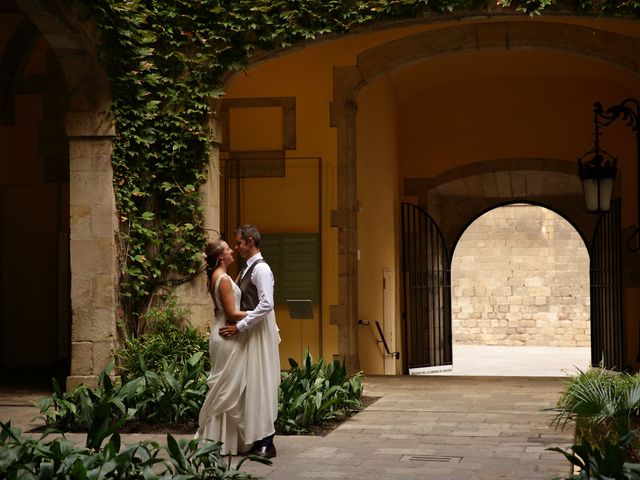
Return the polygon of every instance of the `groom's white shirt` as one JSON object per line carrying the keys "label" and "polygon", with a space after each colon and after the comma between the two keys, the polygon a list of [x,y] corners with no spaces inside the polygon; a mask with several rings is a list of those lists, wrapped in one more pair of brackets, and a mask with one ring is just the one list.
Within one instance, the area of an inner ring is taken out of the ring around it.
{"label": "groom's white shirt", "polygon": [[[247,316],[235,324],[238,329],[241,332],[250,328],[265,317],[274,307],[274,279],[273,274],[269,266],[266,262],[261,262],[255,266],[251,274],[251,282],[257,287],[258,298],[259,302],[255,309],[247,312]],[[260,252],[247,260],[246,265],[245,272],[249,270],[255,261],[263,258]]]}

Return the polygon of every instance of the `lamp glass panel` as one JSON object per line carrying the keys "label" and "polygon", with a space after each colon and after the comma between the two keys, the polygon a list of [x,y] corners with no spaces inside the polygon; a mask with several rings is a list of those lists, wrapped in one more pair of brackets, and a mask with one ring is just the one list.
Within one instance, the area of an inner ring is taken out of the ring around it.
{"label": "lamp glass panel", "polygon": [[600,180],[599,197],[599,207],[601,211],[609,211],[610,207],[611,197],[613,188],[614,180],[613,178],[604,178]]}
{"label": "lamp glass panel", "polygon": [[582,180],[583,190],[585,198],[586,207],[588,212],[594,212],[598,211],[598,203],[599,198],[598,191],[598,182],[596,179],[586,178]]}

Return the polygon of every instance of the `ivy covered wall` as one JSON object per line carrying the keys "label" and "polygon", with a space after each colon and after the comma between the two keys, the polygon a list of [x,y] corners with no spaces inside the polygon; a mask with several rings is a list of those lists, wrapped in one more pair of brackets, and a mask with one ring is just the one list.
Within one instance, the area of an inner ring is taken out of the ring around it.
{"label": "ivy covered wall", "polygon": [[130,332],[136,332],[138,315],[145,311],[153,294],[167,286],[183,283],[197,273],[201,262],[201,251],[205,236],[199,189],[206,180],[212,144],[215,140],[209,122],[211,100],[223,94],[222,76],[246,66],[253,57],[326,35],[347,34],[366,24],[383,21],[475,13],[518,13],[536,15],[549,11],[578,12],[585,15],[637,15],[640,11],[640,1],[598,0],[554,1],[550,0],[486,1],[462,0],[382,0],[368,1],[308,0],[300,1],[282,0],[236,1],[214,0],[75,0],[84,4],[98,26],[102,44],[103,59],[111,84],[113,104],[111,110],[116,128],[113,153],[114,187],[120,223],[119,238],[120,294],[125,324]]}

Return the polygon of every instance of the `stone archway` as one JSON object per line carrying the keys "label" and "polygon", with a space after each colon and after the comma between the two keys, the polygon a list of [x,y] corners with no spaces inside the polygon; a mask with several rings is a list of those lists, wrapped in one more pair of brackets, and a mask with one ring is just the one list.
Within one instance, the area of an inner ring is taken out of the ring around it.
{"label": "stone archway", "polygon": [[[577,366],[583,369],[590,365],[590,316],[589,253],[583,240],[575,228],[560,215],[546,208],[526,203],[516,203],[495,208],[474,219],[459,239],[451,261],[453,362],[456,374],[491,374],[491,366],[485,364],[488,355],[504,354],[504,363],[493,364],[497,374],[513,375],[532,374],[572,374]],[[456,365],[456,356],[461,358],[461,364]],[[549,362],[542,361],[546,351]],[[539,370],[538,361],[546,368]]]}
{"label": "stone archway", "polygon": [[83,19],[87,17],[64,2],[13,0],[20,14],[33,24],[54,53],[62,71],[67,92],[63,126],[68,144],[68,167],[70,232],[68,241],[71,278],[70,293],[72,320],[70,336],[71,352],[70,376],[66,379],[68,389],[82,382],[93,385],[99,372],[111,357],[116,333],[117,301],[115,288],[118,276],[115,235],[118,227],[112,181],[111,148],[114,126],[107,112],[110,105],[110,96],[107,78],[97,59],[98,46],[94,34],[94,27]]}
{"label": "stone archway", "polygon": [[[591,244],[597,221],[597,217],[589,213],[582,207],[583,195],[574,164],[560,159],[526,158],[483,160],[464,167],[453,168],[431,179],[409,178],[404,181],[404,194],[418,197],[420,205],[431,214],[441,227],[449,248],[453,251],[457,241],[470,223],[470,219],[475,219],[482,214],[499,206],[521,201],[532,204],[543,206],[558,213],[571,221],[587,246]],[[620,197],[620,178],[615,184],[614,197]]]}
{"label": "stone archway", "polygon": [[331,115],[331,125],[337,129],[338,183],[337,208],[331,212],[331,225],[338,228],[339,273],[338,278],[339,303],[331,307],[331,323],[338,325],[339,353],[344,359],[349,370],[358,370],[357,313],[357,220],[358,204],[356,186],[356,124],[358,91],[382,75],[425,58],[443,54],[490,49],[509,49],[529,48],[567,51],[606,61],[637,73],[638,67],[635,57],[640,41],[636,38],[592,28],[562,23],[514,20],[461,25],[423,32],[408,36],[368,50],[359,55],[355,65],[334,68],[334,88]]}

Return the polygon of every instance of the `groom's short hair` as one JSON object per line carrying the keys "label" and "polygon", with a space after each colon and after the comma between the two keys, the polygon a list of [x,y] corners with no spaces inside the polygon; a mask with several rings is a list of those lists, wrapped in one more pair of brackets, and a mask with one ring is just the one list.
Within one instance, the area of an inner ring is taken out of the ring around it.
{"label": "groom's short hair", "polygon": [[248,238],[252,238],[256,247],[260,248],[261,237],[258,228],[254,225],[250,224],[246,224],[236,230],[236,234],[239,234],[243,240],[247,241]]}

